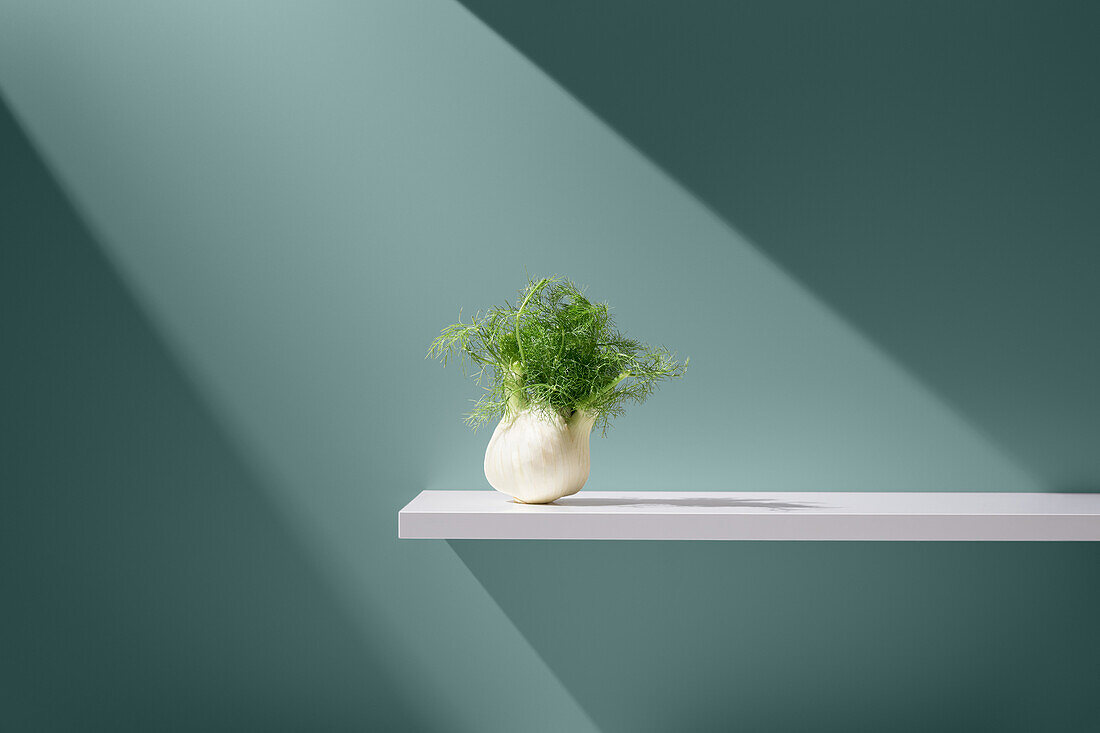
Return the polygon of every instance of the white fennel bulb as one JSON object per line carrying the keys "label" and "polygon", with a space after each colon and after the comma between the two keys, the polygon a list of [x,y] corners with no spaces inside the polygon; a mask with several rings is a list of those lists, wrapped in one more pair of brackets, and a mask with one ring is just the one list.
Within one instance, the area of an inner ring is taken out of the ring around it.
{"label": "white fennel bulb", "polygon": [[486,477],[493,488],[523,503],[546,503],[579,492],[590,475],[590,435],[596,417],[586,412],[577,412],[568,421],[557,412],[529,407],[502,419],[498,424],[490,440],[485,454],[484,467]]}

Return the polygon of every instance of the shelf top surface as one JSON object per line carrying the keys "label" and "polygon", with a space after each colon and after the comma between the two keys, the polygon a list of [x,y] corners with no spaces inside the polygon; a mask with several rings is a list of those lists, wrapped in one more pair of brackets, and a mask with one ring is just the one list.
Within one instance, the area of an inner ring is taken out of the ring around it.
{"label": "shelf top surface", "polygon": [[543,505],[521,504],[496,491],[422,491],[402,512],[468,512],[502,514],[529,513],[548,514],[751,514],[919,514],[923,515],[980,514],[1073,514],[1100,515],[1100,494],[1006,493],[982,492],[670,492],[666,491],[584,492]]}
{"label": "shelf top surface", "polygon": [[643,491],[611,492],[585,491],[547,505],[525,505],[495,491],[423,491],[399,513],[399,536],[408,538],[483,539],[752,539],[1051,540],[1100,540],[1100,494],[957,492],[691,492]]}

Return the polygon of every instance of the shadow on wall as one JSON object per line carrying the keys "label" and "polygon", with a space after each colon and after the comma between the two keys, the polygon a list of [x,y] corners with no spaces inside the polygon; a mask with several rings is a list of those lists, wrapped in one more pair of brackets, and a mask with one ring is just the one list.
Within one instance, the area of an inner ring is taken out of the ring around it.
{"label": "shadow on wall", "polygon": [[228,730],[416,730],[416,719],[351,621],[338,607],[186,381],[4,105],[0,104],[0,319],[4,341],[0,398],[0,485],[4,494],[0,514],[0,728],[7,730]]}
{"label": "shadow on wall", "polygon": [[1100,490],[1100,339],[1096,339],[1100,264],[1100,96],[1095,93],[1095,70],[1100,67],[1100,5],[1074,2],[877,3],[854,0],[835,2],[640,3],[635,1],[520,3],[509,0],[461,0],[467,7],[909,370],[1013,454],[1053,491]]}
{"label": "shadow on wall", "polygon": [[749,730],[754,731],[981,731],[1090,730],[1100,726],[1100,699],[1096,695],[1100,632],[1094,620],[1100,596],[1100,543],[829,543],[452,541],[448,543],[604,733]]}

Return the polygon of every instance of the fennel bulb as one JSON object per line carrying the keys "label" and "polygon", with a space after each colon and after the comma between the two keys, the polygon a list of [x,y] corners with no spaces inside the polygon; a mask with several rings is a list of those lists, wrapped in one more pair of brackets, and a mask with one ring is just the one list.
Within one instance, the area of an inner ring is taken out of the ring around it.
{"label": "fennel bulb", "polygon": [[627,337],[615,329],[608,304],[590,301],[574,283],[558,278],[531,279],[514,305],[506,303],[443,329],[428,351],[428,357],[440,358],[445,364],[457,353],[465,366],[473,365],[475,382],[490,384],[465,420],[473,429],[495,417],[501,417],[485,453],[484,472],[492,487],[525,503],[545,503],[578,492],[587,480],[590,466],[589,437],[595,425],[606,435],[610,419],[621,414],[627,402],[643,403],[660,381],[684,375],[687,365],[664,347],[651,347]]}
{"label": "fennel bulb", "polygon": [[523,503],[546,503],[579,492],[590,475],[590,435],[596,416],[585,412],[578,412],[567,420],[556,412],[528,407],[499,422],[487,446],[484,462],[485,475],[493,488]]}

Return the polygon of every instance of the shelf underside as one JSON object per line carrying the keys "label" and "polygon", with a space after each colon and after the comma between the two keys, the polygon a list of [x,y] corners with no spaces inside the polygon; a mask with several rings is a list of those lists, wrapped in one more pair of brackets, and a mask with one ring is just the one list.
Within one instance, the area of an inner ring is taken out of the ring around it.
{"label": "shelf underside", "polygon": [[1100,541],[1100,494],[925,492],[667,492],[663,491],[583,492],[548,505],[523,505],[496,491],[423,491],[399,513],[399,537],[413,539],[733,540],[994,541]]}

